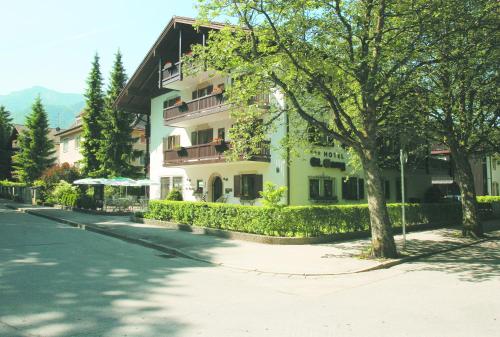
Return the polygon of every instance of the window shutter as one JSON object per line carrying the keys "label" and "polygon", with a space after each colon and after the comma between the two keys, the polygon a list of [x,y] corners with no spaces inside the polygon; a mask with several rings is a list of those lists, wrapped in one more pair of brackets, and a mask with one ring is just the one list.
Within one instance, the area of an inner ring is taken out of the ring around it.
{"label": "window shutter", "polygon": [[198,145],[198,133],[197,131],[193,131],[192,133],[191,131],[191,142],[193,146],[196,145]]}
{"label": "window shutter", "polygon": [[348,189],[347,182],[345,177],[343,177],[342,180],[342,199],[347,200],[348,200]]}
{"label": "window shutter", "polygon": [[240,197],[241,193],[241,175],[235,175],[234,178],[234,197]]}
{"label": "window shutter", "polygon": [[180,135],[176,135],[174,139],[174,147],[180,146]]}
{"label": "window shutter", "polygon": [[254,197],[256,198],[260,198],[260,193],[263,189],[263,175],[255,175],[254,178]]}
{"label": "window shutter", "polygon": [[358,198],[359,200],[364,199],[364,179],[358,179],[359,193]]}
{"label": "window shutter", "polygon": [[168,137],[163,137],[163,151],[169,150],[168,149]]}

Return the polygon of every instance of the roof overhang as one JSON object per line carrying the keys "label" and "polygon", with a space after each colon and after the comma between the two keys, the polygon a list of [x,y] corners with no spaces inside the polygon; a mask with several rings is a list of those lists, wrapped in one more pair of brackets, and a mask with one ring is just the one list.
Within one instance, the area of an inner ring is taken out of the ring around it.
{"label": "roof overhang", "polygon": [[177,48],[178,38],[174,31],[182,26],[198,31],[203,29],[208,30],[221,30],[226,25],[219,23],[213,23],[203,24],[192,18],[184,17],[174,16],[169,22],[156,41],[150,49],[115,101],[115,105],[130,113],[141,114],[150,114],[150,110],[151,98],[161,95],[170,91],[169,89],[161,88],[159,84],[159,68],[162,56],[176,48]]}

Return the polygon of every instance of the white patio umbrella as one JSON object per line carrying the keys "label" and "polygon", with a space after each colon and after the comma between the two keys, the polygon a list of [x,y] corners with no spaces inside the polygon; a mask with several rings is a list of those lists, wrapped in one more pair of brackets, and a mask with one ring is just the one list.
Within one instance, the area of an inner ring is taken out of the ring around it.
{"label": "white patio umbrella", "polygon": [[136,181],[130,178],[122,177],[117,177],[108,179],[106,185],[113,186],[125,186],[125,196],[127,196],[127,186],[138,186]]}
{"label": "white patio umbrella", "polygon": [[106,185],[113,186],[137,186],[137,182],[134,180],[130,178],[120,177],[117,177],[108,179]]}
{"label": "white patio umbrella", "polygon": [[73,181],[73,184],[82,185],[104,185],[107,183],[108,179],[104,178],[83,178],[85,179],[81,179]]}
{"label": "white patio umbrella", "polygon": [[159,185],[161,184],[157,182],[149,179],[140,179],[136,181],[138,187],[139,186],[146,186]]}

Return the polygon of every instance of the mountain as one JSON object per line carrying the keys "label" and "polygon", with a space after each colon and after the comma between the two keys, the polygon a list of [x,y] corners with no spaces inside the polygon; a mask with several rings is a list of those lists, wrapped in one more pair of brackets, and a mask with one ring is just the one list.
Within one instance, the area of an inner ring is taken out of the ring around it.
{"label": "mountain", "polygon": [[14,123],[25,124],[25,118],[31,111],[31,106],[38,95],[40,95],[43,104],[47,112],[50,126],[55,127],[67,128],[74,121],[75,117],[84,107],[84,98],[81,94],[67,93],[63,93],[59,92],[39,86],[13,92],[6,95],[0,95],[0,105],[4,105],[11,113]]}

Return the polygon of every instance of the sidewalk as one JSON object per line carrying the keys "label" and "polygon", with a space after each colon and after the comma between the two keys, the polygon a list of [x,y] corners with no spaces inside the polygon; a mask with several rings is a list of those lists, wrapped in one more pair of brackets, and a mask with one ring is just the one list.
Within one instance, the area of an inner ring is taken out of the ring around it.
{"label": "sidewalk", "polygon": [[[41,216],[103,234],[112,236],[173,254],[227,267],[267,273],[299,275],[331,275],[352,273],[387,267],[438,251],[451,249],[478,242],[474,240],[460,237],[459,228],[449,228],[411,233],[407,234],[407,248],[402,251],[402,236],[395,236],[398,248],[406,257],[401,259],[379,261],[375,260],[358,258],[361,252],[367,250],[370,244],[370,239],[364,239],[333,243],[309,245],[272,245],[220,238],[212,236],[169,229],[155,225],[149,225],[131,222],[127,216],[96,215],[38,206],[25,205],[5,200],[0,200],[1,205],[35,215]],[[496,236],[500,236],[500,219],[485,222],[485,230]]]}

